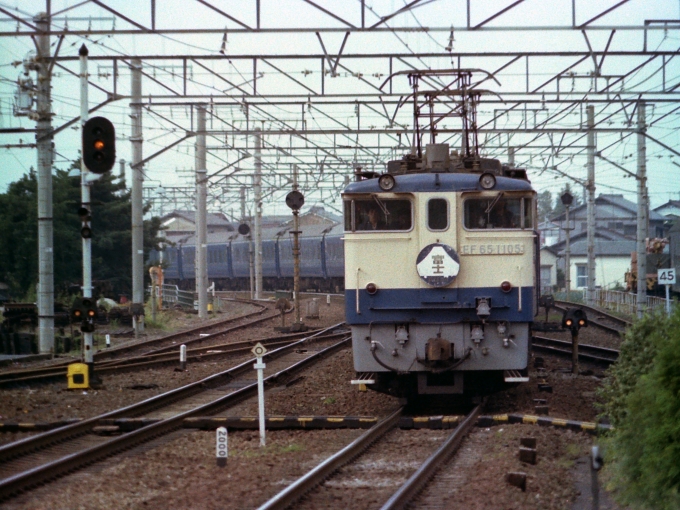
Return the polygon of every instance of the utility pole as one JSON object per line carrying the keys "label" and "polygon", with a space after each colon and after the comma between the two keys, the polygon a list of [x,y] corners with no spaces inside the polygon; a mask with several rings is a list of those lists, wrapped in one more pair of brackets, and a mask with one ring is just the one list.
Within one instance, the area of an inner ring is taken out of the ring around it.
{"label": "utility pole", "polygon": [[636,245],[637,257],[637,315],[640,319],[644,314],[647,297],[646,278],[646,248],[645,239],[647,236],[647,217],[646,196],[647,192],[646,177],[646,142],[645,138],[646,126],[646,104],[642,101],[638,103],[638,111],[637,152],[638,157],[637,180],[638,187],[637,194],[638,207],[637,214],[637,241]]}
{"label": "utility pole", "polygon": [[261,227],[262,205],[261,180],[261,152],[262,142],[260,128],[255,128],[254,143],[255,173],[254,171],[254,200],[255,204],[254,219],[254,236],[255,244],[254,248],[255,280],[255,299],[260,299],[262,290],[262,231]]}
{"label": "utility pole", "polygon": [[587,124],[588,128],[587,143],[587,297],[587,304],[592,306],[594,302],[595,292],[595,203],[595,161],[596,141],[594,129],[594,106],[590,105],[587,108]]}
{"label": "utility pole", "polygon": [[33,20],[38,28],[36,62],[37,66],[36,109],[37,184],[38,190],[38,270],[39,276],[37,297],[39,325],[39,353],[54,353],[54,293],[52,180],[53,142],[51,114],[50,39],[48,34],[50,21],[49,13],[40,13]]}
{"label": "utility pole", "polygon": [[[79,48],[80,66],[80,98],[81,134],[89,117],[88,78],[88,50],[84,44]],[[90,236],[82,236],[82,273],[83,281],[82,292],[83,298],[93,298],[92,279],[92,241]],[[86,167],[84,157],[81,153],[81,191],[81,208],[83,219],[83,226],[91,223],[91,191],[88,177],[90,173]],[[83,331],[83,358],[88,367],[90,381],[94,380],[93,331]]]}
{"label": "utility pole", "polygon": [[513,167],[515,166],[515,147],[508,147],[508,166]]}
{"label": "utility pole", "polygon": [[143,223],[143,190],[142,145],[143,141],[142,128],[142,109],[141,105],[142,87],[141,60],[136,58],[131,60],[131,111],[132,129],[131,133],[132,153],[132,186],[131,193],[132,227],[132,309],[136,336],[144,330],[144,289],[143,284],[144,280]]}
{"label": "utility pole", "polygon": [[207,282],[208,278],[207,271],[207,214],[206,210],[207,192],[206,143],[206,110],[204,105],[197,105],[197,124],[195,150],[196,188],[196,220],[195,224],[196,254],[196,291],[198,295],[198,317],[204,320],[207,316]]}

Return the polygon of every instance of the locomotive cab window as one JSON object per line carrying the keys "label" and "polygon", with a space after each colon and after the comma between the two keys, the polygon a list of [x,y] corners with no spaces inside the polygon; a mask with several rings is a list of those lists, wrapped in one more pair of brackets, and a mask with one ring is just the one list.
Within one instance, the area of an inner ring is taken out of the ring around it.
{"label": "locomotive cab window", "polygon": [[465,228],[474,230],[479,229],[531,229],[533,225],[533,206],[531,197],[518,197],[506,196],[503,192],[498,195],[480,198],[469,198],[464,203],[464,224]]}
{"label": "locomotive cab window", "polygon": [[435,198],[428,201],[428,228],[431,230],[446,230],[448,227],[448,204],[447,200],[439,198]]}
{"label": "locomotive cab window", "polygon": [[345,223],[345,231],[409,231],[412,227],[412,208],[410,200],[400,199],[379,199],[372,197],[347,199],[344,203]]}

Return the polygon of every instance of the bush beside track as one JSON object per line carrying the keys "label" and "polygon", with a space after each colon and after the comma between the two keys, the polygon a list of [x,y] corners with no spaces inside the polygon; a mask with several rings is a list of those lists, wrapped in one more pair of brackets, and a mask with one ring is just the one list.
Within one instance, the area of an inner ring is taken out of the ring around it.
{"label": "bush beside track", "polygon": [[634,507],[661,510],[680,509],[680,398],[680,308],[670,317],[661,314],[647,315],[630,327],[621,346],[619,362],[611,367],[601,393],[605,401],[604,410],[615,428],[607,440],[606,463],[621,502]]}

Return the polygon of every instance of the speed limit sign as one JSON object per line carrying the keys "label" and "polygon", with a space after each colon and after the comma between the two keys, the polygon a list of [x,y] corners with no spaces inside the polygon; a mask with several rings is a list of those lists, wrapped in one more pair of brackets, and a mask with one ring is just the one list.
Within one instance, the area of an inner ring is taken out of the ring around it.
{"label": "speed limit sign", "polygon": [[658,283],[661,285],[672,285],[676,284],[676,272],[674,268],[668,268],[664,269],[658,269]]}

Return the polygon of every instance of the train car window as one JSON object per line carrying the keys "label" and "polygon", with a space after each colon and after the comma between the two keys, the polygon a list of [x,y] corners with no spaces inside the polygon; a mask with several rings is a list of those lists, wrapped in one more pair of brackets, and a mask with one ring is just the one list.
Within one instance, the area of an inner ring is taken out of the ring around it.
{"label": "train car window", "polygon": [[436,198],[428,200],[428,227],[432,230],[446,230],[448,227],[448,202],[444,199]]}
{"label": "train car window", "polygon": [[396,199],[385,199],[377,200],[372,198],[345,200],[345,231],[406,231],[412,229],[412,206],[410,200]]}
{"label": "train car window", "polygon": [[521,229],[532,228],[533,224],[532,213],[532,199],[527,197],[506,197],[500,194],[494,197],[474,198],[467,199],[464,204],[464,226],[468,229]]}

